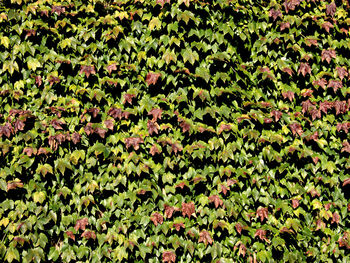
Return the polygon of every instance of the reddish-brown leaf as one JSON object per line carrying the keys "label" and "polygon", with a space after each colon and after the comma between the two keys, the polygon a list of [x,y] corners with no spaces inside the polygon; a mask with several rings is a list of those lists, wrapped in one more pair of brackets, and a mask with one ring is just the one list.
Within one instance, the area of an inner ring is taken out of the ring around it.
{"label": "reddish-brown leaf", "polygon": [[319,86],[323,88],[324,89],[325,89],[327,84],[327,80],[326,80],[323,78],[321,78],[321,79],[313,81],[312,85],[313,84],[315,86]]}
{"label": "reddish-brown leaf", "polygon": [[101,138],[105,138],[105,135],[107,132],[108,131],[102,128],[97,127],[97,128],[94,129],[94,132],[98,134]]}
{"label": "reddish-brown leaf", "polygon": [[322,231],[324,229],[326,225],[325,224],[321,219],[318,219],[316,222],[316,230],[315,228],[316,231],[321,229]]}
{"label": "reddish-brown leaf", "polygon": [[93,114],[92,115],[95,119],[100,111],[100,109],[98,108],[91,108],[87,111]]}
{"label": "reddish-brown leaf", "polygon": [[75,132],[71,135],[71,139],[75,145],[76,144],[79,143],[81,139],[81,135],[79,133]]}
{"label": "reddish-brown leaf", "polygon": [[244,228],[244,226],[240,223],[236,223],[235,226],[236,231],[240,234],[241,234],[241,233]]}
{"label": "reddish-brown leaf", "polygon": [[288,92],[282,92],[282,95],[284,99],[288,98],[290,101],[291,102],[293,101],[294,97],[294,95],[295,93],[291,91],[286,91]]}
{"label": "reddish-brown leaf", "polygon": [[128,138],[125,138],[125,143],[127,148],[130,148],[128,147],[133,146],[134,149],[137,150],[139,149],[139,144],[144,142],[142,138],[138,137],[132,137]]}
{"label": "reddish-brown leaf", "polygon": [[52,6],[51,12],[54,13],[55,13],[59,16],[61,14],[65,12],[65,7],[61,6]]}
{"label": "reddish-brown leaf", "polygon": [[347,105],[346,101],[334,101],[333,103],[333,107],[334,107],[336,111],[336,115],[343,113],[341,114],[343,114],[347,112],[349,108],[349,105]]}
{"label": "reddish-brown leaf", "polygon": [[160,213],[156,212],[154,213],[153,213],[150,219],[151,219],[151,220],[154,224],[156,227],[158,224],[162,224],[163,222],[163,217]]}
{"label": "reddish-brown leaf", "polygon": [[122,109],[118,108],[111,107],[107,114],[113,118],[115,118],[113,119],[119,118],[119,121],[123,116],[123,114]]}
{"label": "reddish-brown leaf", "polygon": [[35,82],[38,87],[42,85],[42,80],[41,76],[36,76],[35,78]]}
{"label": "reddish-brown leaf", "polygon": [[86,73],[85,74],[88,79],[90,75],[91,74],[95,75],[96,73],[94,65],[81,65],[80,74]]}
{"label": "reddish-brown leaf", "polygon": [[294,124],[290,124],[289,126],[291,130],[293,135],[298,134],[300,137],[303,133],[303,131],[301,125],[298,123],[292,123]]}
{"label": "reddish-brown leaf", "polygon": [[159,155],[160,152],[157,146],[155,144],[153,145],[152,146],[150,150],[150,155],[151,153],[153,157],[157,152]]}
{"label": "reddish-brown leaf", "polygon": [[314,108],[315,107],[313,103],[310,103],[312,102],[308,99],[309,100],[304,101],[301,103],[302,107],[302,113],[310,112],[309,111],[309,110]]}
{"label": "reddish-brown leaf", "polygon": [[343,187],[349,184],[350,184],[350,178],[348,178],[344,180],[343,183]]}
{"label": "reddish-brown leaf", "polygon": [[85,230],[87,225],[88,225],[88,218],[83,218],[79,220],[78,219],[74,228],[77,232],[79,229],[84,230]]}
{"label": "reddish-brown leaf", "polygon": [[171,218],[173,214],[173,213],[175,210],[175,208],[166,204],[164,204],[165,213],[164,211],[164,213],[166,218]]}
{"label": "reddish-brown leaf", "polygon": [[335,223],[338,224],[339,224],[340,220],[340,217],[338,213],[336,212],[334,212],[332,218],[331,224]]}
{"label": "reddish-brown leaf", "polygon": [[223,184],[220,184],[220,188],[219,190],[220,194],[221,192],[225,195],[226,195],[228,190],[230,189]]}
{"label": "reddish-brown leaf", "polygon": [[186,185],[187,187],[187,183],[185,182],[181,182],[179,183],[174,187],[176,188],[180,188],[183,189]]}
{"label": "reddish-brown leaf", "polygon": [[48,153],[48,152],[45,148],[41,147],[38,149],[37,155],[43,154],[47,155]]}
{"label": "reddish-brown leaf", "polygon": [[279,231],[282,233],[288,233],[293,234],[294,233],[293,230],[286,228],[288,227],[284,227]]}
{"label": "reddish-brown leaf", "polygon": [[30,147],[26,147],[25,149],[24,147],[23,153],[27,154],[30,158],[33,153],[35,154],[36,152],[36,150]]}
{"label": "reddish-brown leaf", "polygon": [[215,208],[219,208],[218,207],[223,205],[223,199],[222,201],[218,195],[211,195],[213,196],[209,196],[209,201],[210,203],[214,202]]}
{"label": "reddish-brown leaf", "polygon": [[50,76],[48,80],[50,84],[51,87],[54,83],[59,83],[60,82],[60,78],[59,77],[51,76]]}
{"label": "reddish-brown leaf", "polygon": [[266,237],[267,232],[266,231],[266,230],[261,229],[257,229],[255,234],[254,237],[259,237],[260,239],[261,240],[269,242]]}
{"label": "reddish-brown leaf", "polygon": [[65,122],[55,119],[50,122],[54,129],[55,128],[56,130],[60,130],[63,129],[61,125],[65,124],[63,123]]}
{"label": "reddish-brown leaf", "polygon": [[334,92],[335,92],[339,89],[337,88],[341,89],[343,86],[342,81],[338,80],[330,80],[328,84],[328,87],[333,87]]}
{"label": "reddish-brown leaf", "polygon": [[257,210],[256,215],[259,216],[262,223],[265,218],[268,218],[268,208],[259,207]]}
{"label": "reddish-brown leaf", "polygon": [[180,231],[181,228],[185,228],[185,227],[184,223],[174,223],[173,225],[173,229],[174,228],[178,231]]}
{"label": "reddish-brown leaf", "polygon": [[302,62],[300,65],[298,72],[299,75],[301,73],[305,78],[306,74],[310,74],[311,76],[311,68],[309,64],[307,63],[309,62]]}
{"label": "reddish-brown leaf", "polygon": [[324,28],[327,32],[328,34],[329,32],[331,27],[332,29],[334,27],[333,24],[328,21],[327,21],[322,24],[322,28]]}
{"label": "reddish-brown leaf", "polygon": [[285,29],[290,28],[290,23],[288,22],[284,22],[280,24],[280,30],[283,31]]}
{"label": "reddish-brown leaf", "polygon": [[161,73],[159,73],[149,72],[146,77],[146,82],[149,87],[152,83],[154,86],[157,82],[159,78],[160,76],[161,78]]}
{"label": "reddish-brown leaf", "polygon": [[345,77],[349,76],[348,75],[348,71],[343,67],[337,67],[336,70],[337,70],[337,74],[342,81],[344,78]]}
{"label": "reddish-brown leaf", "polygon": [[350,203],[348,203],[347,208],[347,209],[350,213]]}
{"label": "reddish-brown leaf", "polygon": [[305,90],[300,94],[304,97],[308,97],[312,96],[313,92],[313,90],[307,89]]}
{"label": "reddish-brown leaf", "polygon": [[183,201],[182,206],[182,213],[183,217],[188,216],[189,219],[194,212],[195,214],[195,207],[194,202],[184,203]]}
{"label": "reddish-brown leaf", "polygon": [[315,165],[318,163],[319,159],[319,157],[312,157],[312,159]]}
{"label": "reddish-brown leaf", "polygon": [[126,93],[125,95],[124,93],[124,100],[123,104],[125,104],[127,101],[131,106],[132,104],[132,99],[136,97],[136,95],[134,94],[130,94]]}
{"label": "reddish-brown leaf", "polygon": [[323,62],[325,60],[329,63],[331,62],[332,58],[336,58],[336,54],[335,50],[331,49],[326,50],[324,49],[323,49],[321,54],[321,58]]}
{"label": "reddish-brown leaf", "polygon": [[328,5],[326,5],[326,14],[332,17],[333,17],[336,11],[336,6],[335,2],[333,2]]}
{"label": "reddish-brown leaf", "polygon": [[299,205],[299,200],[297,199],[293,199],[291,200],[292,202],[292,206],[295,210]]}
{"label": "reddish-brown leaf", "polygon": [[72,231],[67,231],[66,234],[68,237],[75,241],[75,236]]}
{"label": "reddish-brown leaf", "polygon": [[[162,255],[162,258],[163,262],[169,263],[173,262],[174,263],[176,259],[176,256],[174,252],[172,251],[164,251]],[[164,0],[157,0],[157,2],[160,1],[166,1]],[[169,1],[171,0],[166,0]]]}
{"label": "reddish-brown leaf", "polygon": [[318,41],[315,39],[305,39],[305,42],[307,46],[315,45],[316,47],[318,45]]}
{"label": "reddish-brown leaf", "polygon": [[114,126],[114,120],[112,119],[107,119],[109,120],[105,120],[104,123],[105,127],[108,129],[113,130]]}
{"label": "reddish-brown leaf", "polygon": [[292,76],[294,72],[293,71],[292,69],[286,67],[282,69],[282,71],[290,75],[291,76]]}
{"label": "reddish-brown leaf", "polygon": [[84,128],[85,133],[88,135],[92,134],[94,131],[93,126],[92,128],[92,123],[88,123]]}
{"label": "reddish-brown leaf", "polygon": [[157,119],[161,119],[162,113],[163,111],[164,110],[155,108],[151,110],[148,114],[148,115],[152,115],[153,117],[152,121],[157,121]]}
{"label": "reddish-brown leaf", "polygon": [[211,244],[213,243],[213,238],[212,240],[210,233],[208,231],[204,230],[202,230],[199,234],[199,238],[198,242],[200,242],[198,243],[203,242],[206,246],[208,243]]}
{"label": "reddish-brown leaf", "polygon": [[285,8],[286,13],[289,13],[287,12],[292,11],[296,9],[294,8],[300,4],[300,0],[285,0],[285,2],[283,4]]}
{"label": "reddish-brown leaf", "polygon": [[13,182],[8,182],[7,185],[7,191],[18,188],[23,188],[24,185],[23,184],[21,181],[11,181]]}
{"label": "reddish-brown leaf", "polygon": [[171,149],[176,155],[178,153],[176,152],[182,151],[182,146],[177,143],[170,143]]}
{"label": "reddish-brown leaf", "polygon": [[270,116],[274,117],[276,122],[279,121],[279,120],[282,116],[282,112],[275,110],[274,110],[270,112]]}
{"label": "reddish-brown leaf", "polygon": [[157,0],[156,3],[161,5],[162,9],[163,8],[165,3],[169,3],[170,5],[170,0]]}
{"label": "reddish-brown leaf", "polygon": [[313,188],[314,189],[309,190],[308,193],[313,197],[318,196],[319,198],[320,195],[317,191],[317,190]]}
{"label": "reddish-brown leaf", "polygon": [[117,65],[118,64],[115,63],[111,64],[107,66],[107,70],[109,73],[110,75],[113,70],[117,70]]}
{"label": "reddish-brown leaf", "polygon": [[191,126],[190,125],[189,123],[184,120],[183,119],[180,123],[180,127],[182,128],[182,132],[184,133],[189,131]]}
{"label": "reddish-brown leaf", "polygon": [[96,239],[96,235],[94,231],[86,230],[81,234],[81,238],[82,237],[86,239],[91,239],[91,238],[95,240]]}
{"label": "reddish-brown leaf", "polygon": [[269,12],[269,17],[271,17],[275,20],[274,21],[279,17],[282,18],[282,14],[280,10],[271,9]]}
{"label": "reddish-brown leaf", "polygon": [[148,120],[147,125],[148,131],[151,136],[154,133],[158,134],[159,125],[155,122],[151,120]]}

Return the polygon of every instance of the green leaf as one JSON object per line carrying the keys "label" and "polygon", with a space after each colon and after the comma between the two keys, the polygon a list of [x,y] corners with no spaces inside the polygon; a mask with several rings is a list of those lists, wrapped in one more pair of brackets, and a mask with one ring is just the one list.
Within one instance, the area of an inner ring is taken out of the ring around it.
{"label": "green leaf", "polygon": [[27,62],[28,69],[31,70],[35,71],[37,68],[41,67],[41,63],[35,58],[30,57]]}
{"label": "green leaf", "polygon": [[33,201],[37,203],[41,203],[41,204],[45,201],[46,197],[45,193],[41,191],[42,192],[35,192],[33,195]]}

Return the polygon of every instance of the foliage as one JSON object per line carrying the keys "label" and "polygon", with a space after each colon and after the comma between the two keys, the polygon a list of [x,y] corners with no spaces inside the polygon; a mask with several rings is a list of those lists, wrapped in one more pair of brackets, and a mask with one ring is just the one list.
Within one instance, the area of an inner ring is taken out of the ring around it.
{"label": "foliage", "polygon": [[349,112],[350,103],[349,74],[349,1],[289,0],[279,1],[227,0],[206,1],[198,0],[135,0],[102,1],[2,0],[0,4],[0,155],[0,260],[6,262],[113,262],[117,261],[148,262],[275,262],[348,262],[350,245],[349,215],[350,211]]}

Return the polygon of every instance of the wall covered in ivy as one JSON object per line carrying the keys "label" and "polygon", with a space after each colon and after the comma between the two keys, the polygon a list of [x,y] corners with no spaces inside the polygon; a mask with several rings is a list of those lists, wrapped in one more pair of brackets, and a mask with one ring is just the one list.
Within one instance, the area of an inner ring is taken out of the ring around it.
{"label": "wall covered in ivy", "polygon": [[258,1],[252,0],[148,0],[90,1],[74,0],[2,0],[0,7],[0,262],[308,262],[349,262],[350,236],[350,141],[349,137],[350,79],[350,5],[348,0],[327,1],[313,0]]}

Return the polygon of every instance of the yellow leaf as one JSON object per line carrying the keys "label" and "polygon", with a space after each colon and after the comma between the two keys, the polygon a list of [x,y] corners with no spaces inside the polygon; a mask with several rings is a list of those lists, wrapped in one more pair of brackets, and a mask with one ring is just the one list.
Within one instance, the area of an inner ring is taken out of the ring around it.
{"label": "yellow leaf", "polygon": [[149,27],[151,31],[156,27],[158,29],[160,29],[161,25],[161,22],[158,17],[154,17],[151,21],[150,20]]}
{"label": "yellow leaf", "polygon": [[33,198],[34,202],[38,203],[42,203],[44,202],[46,197],[44,192],[36,192],[33,194]]}
{"label": "yellow leaf", "polygon": [[8,37],[4,36],[5,37],[1,37],[1,44],[5,46],[7,49],[9,47],[10,41]]}
{"label": "yellow leaf", "polygon": [[6,227],[9,223],[9,219],[7,218],[2,218],[4,219],[0,220],[0,226],[4,225],[2,226]]}

